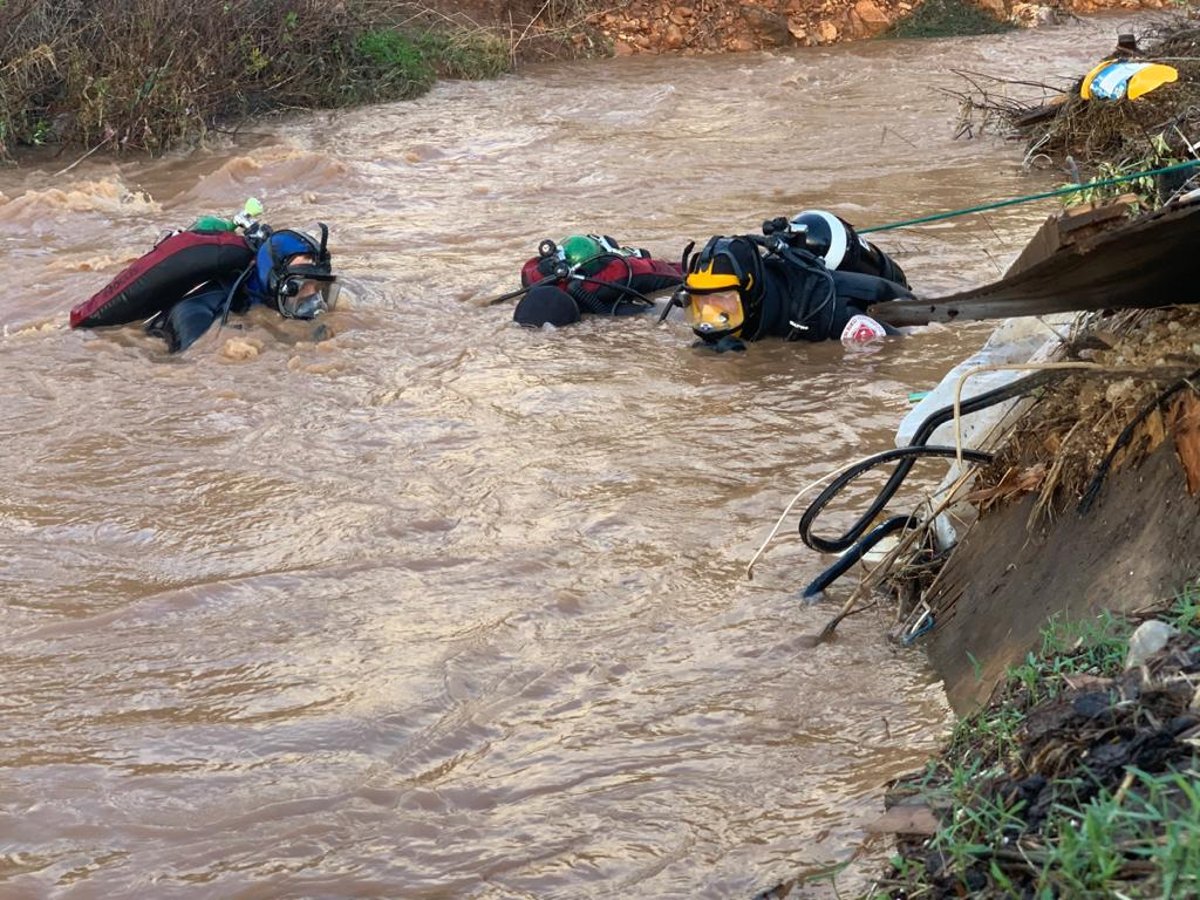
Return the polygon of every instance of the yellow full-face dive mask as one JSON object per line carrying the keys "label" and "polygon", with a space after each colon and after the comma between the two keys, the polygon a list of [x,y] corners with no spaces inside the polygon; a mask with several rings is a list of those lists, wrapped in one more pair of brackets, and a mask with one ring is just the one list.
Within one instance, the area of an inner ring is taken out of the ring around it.
{"label": "yellow full-face dive mask", "polygon": [[696,334],[707,340],[712,340],[738,332],[744,321],[744,313],[739,294],[736,290],[708,293],[689,293],[689,301],[686,307],[687,320]]}

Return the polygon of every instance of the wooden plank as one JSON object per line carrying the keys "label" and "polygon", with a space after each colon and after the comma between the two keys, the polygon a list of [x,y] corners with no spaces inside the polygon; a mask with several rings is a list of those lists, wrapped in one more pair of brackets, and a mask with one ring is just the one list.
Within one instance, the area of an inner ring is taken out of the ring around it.
{"label": "wooden plank", "polygon": [[1200,243],[1200,202],[1166,208],[1149,214],[1125,226],[1080,237],[1023,270],[988,285],[941,298],[892,301],[871,306],[867,313],[880,321],[896,326],[924,325],[933,322],[970,321],[1099,309],[1144,308],[1200,302],[1200,279],[1195,277],[1195,252]]}

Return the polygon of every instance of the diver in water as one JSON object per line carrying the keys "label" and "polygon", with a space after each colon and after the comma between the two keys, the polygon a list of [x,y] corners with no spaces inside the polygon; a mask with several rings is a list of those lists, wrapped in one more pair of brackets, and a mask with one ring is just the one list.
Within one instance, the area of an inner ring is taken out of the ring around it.
{"label": "diver in water", "polygon": [[154,316],[145,326],[147,333],[166,339],[170,352],[182,352],[203,335],[218,319],[223,322],[230,312],[243,313],[253,306],[266,305],[287,319],[313,319],[335,308],[340,286],[332,272],[332,258],[328,248],[328,227],[320,222],[320,240],[297,230],[271,231],[263,227],[247,235],[249,240],[258,243],[252,264],[241,272],[220,272],[203,285]]}
{"label": "diver in water", "polygon": [[[813,209],[791,219],[777,218],[764,222],[762,235],[714,236],[693,256],[691,244],[684,252],[685,285],[672,297],[671,305],[683,307],[700,344],[719,351],[745,349],[745,343],[773,336],[791,340],[819,341],[839,338],[855,316],[862,316],[871,304],[913,297],[904,274],[894,260],[856,234],[849,224],[827,212]],[[879,333],[896,333],[872,321]]]}
{"label": "diver in water", "polygon": [[682,282],[682,273],[678,264],[652,258],[647,250],[622,246],[614,239],[605,235],[587,234],[567,237],[559,243],[549,240],[541,241],[538,255],[524,264],[521,275],[523,296],[514,309],[513,320],[522,326],[537,327],[547,324],[559,327],[580,321],[585,314],[622,317],[638,315],[654,308],[654,302],[648,295],[678,287]]}

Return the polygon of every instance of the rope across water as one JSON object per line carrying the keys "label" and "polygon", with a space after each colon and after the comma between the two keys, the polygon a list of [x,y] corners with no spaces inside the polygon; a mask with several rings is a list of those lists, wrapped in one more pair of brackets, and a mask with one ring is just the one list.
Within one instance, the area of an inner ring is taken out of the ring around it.
{"label": "rope across water", "polygon": [[1051,191],[1038,193],[941,213],[875,226],[855,229],[859,234],[863,234],[888,230],[947,219],[960,216],[1073,193],[1093,188],[1113,185],[1148,177],[1196,167],[1200,165],[1200,160],[1190,160],[1161,168],[1079,184],[1074,184]]}

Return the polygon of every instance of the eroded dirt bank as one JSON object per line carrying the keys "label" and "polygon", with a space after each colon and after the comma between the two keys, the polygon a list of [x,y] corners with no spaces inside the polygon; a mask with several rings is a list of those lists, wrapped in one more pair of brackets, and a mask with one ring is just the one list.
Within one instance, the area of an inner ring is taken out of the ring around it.
{"label": "eroded dirt bank", "polygon": [[1200,402],[1191,388],[1160,398],[1200,364],[1200,310],[1180,308],[1098,319],[1081,342],[1104,339],[1112,344],[1089,356],[1118,370],[1143,369],[1142,376],[1116,374],[1101,380],[1102,371],[1071,377],[1048,389],[1028,413],[990,471],[983,474],[977,496],[987,497],[988,508],[955,550],[940,581],[926,599],[935,611],[937,626],[928,641],[929,654],[944,680],[954,709],[965,713],[986,702],[1008,667],[1020,662],[1053,616],[1075,621],[1107,612],[1130,613],[1151,607],[1197,575],[1197,549],[1200,545],[1200,498],[1196,493],[1200,470]]}
{"label": "eroded dirt bank", "polygon": [[1020,0],[734,0],[639,0],[621,5],[586,1],[548,5],[526,0],[484,0],[475,3],[455,5],[445,13],[506,32],[520,54],[535,58],[574,53],[587,55],[732,52],[796,46],[824,45],[876,37],[925,8],[960,18],[981,13],[996,23],[1027,27],[1105,11],[1163,10],[1173,6],[1172,0],[1052,0],[1043,3]]}
{"label": "eroded dirt bank", "polygon": [[[1104,288],[1126,295],[1126,308],[1082,315],[1040,364],[1058,380],[1043,380],[1027,410],[990,447],[996,455],[971,483],[962,537],[922,598],[933,627],[924,643],[960,719],[943,753],[892,788],[878,831],[899,835],[898,853],[871,895],[897,897],[1191,897],[1200,887],[1200,783],[1196,780],[1200,732],[1200,589],[1200,295],[1191,277],[1171,277],[1153,291],[1136,289],[1133,230],[1126,230],[1125,266],[1110,266]],[[1095,105],[1076,95],[1042,113],[1029,145],[1067,147],[1086,168],[1124,177],[1169,165],[1171,177],[1130,179],[1117,190],[1136,189],[1138,204],[1171,207],[1181,247],[1195,241],[1196,168],[1194,102],[1200,83],[1193,61],[1200,31],[1193,11],[1132,55],[1178,66],[1177,77],[1149,103]],[[1167,272],[1178,254],[1166,254],[1158,271]]]}
{"label": "eroded dirt bank", "polygon": [[[636,0],[627,5],[598,14],[593,21],[619,54],[675,51],[694,52],[739,51],[796,45],[809,46],[875,37],[915,12],[922,4],[913,0],[763,0],[759,2],[724,2],[717,0],[671,3],[660,0]],[[998,20],[1030,25],[1061,17],[1115,9],[1160,9],[1169,5],[1168,0],[1074,0],[1042,4],[1011,0],[981,0],[975,5]]]}

